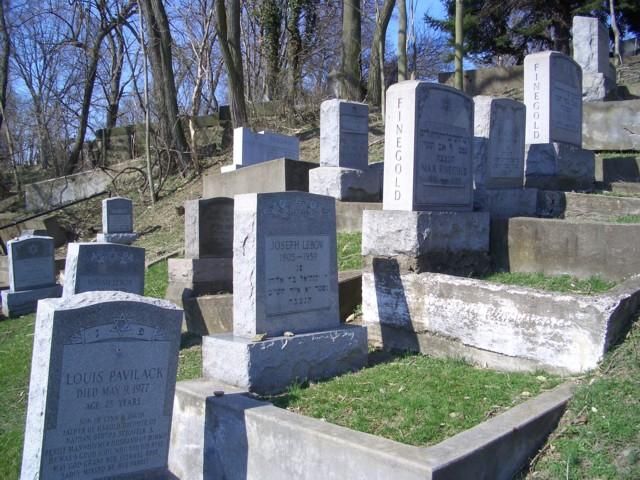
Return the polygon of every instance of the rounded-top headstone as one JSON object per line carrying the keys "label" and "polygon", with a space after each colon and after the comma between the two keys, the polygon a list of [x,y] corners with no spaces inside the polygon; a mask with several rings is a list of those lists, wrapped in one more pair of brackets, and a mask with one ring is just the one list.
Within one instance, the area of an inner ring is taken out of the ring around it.
{"label": "rounded-top headstone", "polygon": [[103,233],[109,234],[118,233],[133,233],[133,205],[130,199],[122,197],[111,197],[102,201],[102,211]]}

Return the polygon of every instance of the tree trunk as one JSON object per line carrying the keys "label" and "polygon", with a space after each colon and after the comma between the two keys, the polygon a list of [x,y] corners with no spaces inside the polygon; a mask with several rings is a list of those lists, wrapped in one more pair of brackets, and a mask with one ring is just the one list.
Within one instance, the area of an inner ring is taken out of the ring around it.
{"label": "tree trunk", "polygon": [[620,65],[622,62],[622,58],[620,52],[620,31],[617,22],[615,10],[615,4],[614,0],[609,0],[610,18],[610,22],[611,26],[614,36],[614,61],[616,65]]}
{"label": "tree trunk", "polygon": [[163,147],[172,155],[177,153],[178,160],[182,169],[186,169],[186,164],[183,159],[182,154],[188,151],[188,145],[179,118],[175,80],[172,63],[172,40],[167,17],[161,0],[139,0],[140,9],[145,21],[148,44],[147,51],[153,79],[154,98],[158,103],[158,122],[160,141],[164,143]]}
{"label": "tree trunk", "polygon": [[463,79],[463,57],[464,53],[463,49],[464,35],[463,29],[464,7],[463,0],[456,0],[455,17],[455,87],[462,91],[464,90]]}
{"label": "tree trunk", "polygon": [[[6,104],[6,91],[8,82],[9,70],[10,42],[5,19],[3,1],[0,1],[0,103],[3,108]],[[4,119],[4,113],[0,117],[0,128]]]}
{"label": "tree trunk", "polygon": [[218,37],[227,71],[230,108],[233,126],[237,128],[248,124],[244,92],[244,82],[241,50],[240,45],[240,0],[228,0],[228,7],[225,7],[225,0],[215,0]]}
{"label": "tree trunk", "polygon": [[116,29],[114,33],[107,36],[111,52],[111,75],[108,96],[108,103],[106,115],[105,128],[110,129],[116,127],[119,109],[119,105],[122,95],[121,82],[124,57],[124,40],[120,31]]}
{"label": "tree trunk", "polygon": [[371,50],[368,81],[367,92],[368,101],[371,105],[380,106],[384,87],[383,76],[382,78],[385,52],[384,49],[387,29],[396,0],[385,0],[381,10],[378,11]]}
{"label": "tree trunk", "polygon": [[398,82],[407,80],[407,15],[406,0],[398,0],[398,35],[397,39],[398,71]]}
{"label": "tree trunk", "polygon": [[342,41],[341,76],[342,86],[341,97],[348,100],[360,101],[362,97],[361,84],[361,68],[360,64],[361,42],[361,19],[360,0],[343,0],[343,20]]}
{"label": "tree trunk", "polygon": [[300,18],[303,2],[298,0],[288,2],[290,6],[289,17],[287,23],[287,29],[289,36],[287,47],[288,75],[287,81],[288,91],[288,99],[290,105],[295,105],[295,100],[298,94],[301,78],[301,63],[300,58],[302,51],[302,39],[298,23]]}
{"label": "tree trunk", "polygon": [[89,62],[87,76],[85,80],[79,123],[78,132],[70,152],[68,160],[64,168],[65,175],[69,175],[75,171],[79,165],[80,161],[80,157],[86,134],[90,107],[94,89],[101,44],[106,32],[99,34],[89,54]]}
{"label": "tree trunk", "polygon": [[278,97],[278,89],[280,73],[280,65],[279,60],[282,13],[277,0],[265,0],[260,10],[260,22],[262,27],[264,40],[263,45],[263,53],[266,65],[266,97],[271,100]]}
{"label": "tree trunk", "polygon": [[147,178],[151,203],[155,204],[157,198],[153,179],[153,172],[150,151],[150,134],[151,136],[150,121],[149,94],[148,81],[148,54],[144,34],[144,20],[142,14],[139,17],[139,35],[140,41],[143,51],[143,78],[144,90],[145,122],[145,158],[146,162]]}

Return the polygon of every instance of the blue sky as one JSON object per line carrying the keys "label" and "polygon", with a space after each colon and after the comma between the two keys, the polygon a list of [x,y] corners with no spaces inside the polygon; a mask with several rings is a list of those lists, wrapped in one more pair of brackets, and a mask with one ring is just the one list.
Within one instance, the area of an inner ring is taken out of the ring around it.
{"label": "blue sky", "polygon": [[[409,15],[410,2],[414,2],[416,6],[416,24],[422,23],[424,15],[427,11],[432,15],[438,18],[444,18],[445,13],[440,0],[406,0],[407,4],[407,14]],[[397,37],[397,6],[388,28],[387,37],[395,44]]]}

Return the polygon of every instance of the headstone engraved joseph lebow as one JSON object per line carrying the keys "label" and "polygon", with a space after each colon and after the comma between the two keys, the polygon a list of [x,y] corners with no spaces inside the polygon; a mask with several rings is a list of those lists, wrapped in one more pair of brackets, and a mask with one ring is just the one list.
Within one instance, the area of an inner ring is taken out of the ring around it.
{"label": "headstone engraved joseph lebow", "polygon": [[62,287],[56,284],[54,258],[54,243],[53,238],[44,236],[26,236],[7,242],[9,266],[9,291],[2,291],[2,301],[4,314],[8,316],[21,315],[35,311],[38,300],[45,298],[60,297]]}
{"label": "headstone engraved joseph lebow", "polygon": [[[297,379],[320,378],[363,367],[366,355],[366,331],[359,327],[340,326],[339,314],[335,222],[335,203],[334,198],[299,192],[285,192],[269,194],[248,194],[235,196],[234,233],[234,264],[233,333],[205,337],[203,347],[205,375],[259,392],[278,392]],[[228,358],[245,359],[230,364]]]}
{"label": "headstone engraved joseph lebow", "polygon": [[144,290],[144,260],[145,250],[142,248],[112,243],[69,243],[65,268],[65,278],[63,296],[92,291],[114,290],[127,292],[141,295]]}
{"label": "headstone engraved joseph lebow", "polygon": [[48,299],[40,303],[37,315],[21,478],[30,479],[165,478],[180,338],[181,311],[168,302],[121,292],[88,292],[64,299]]}

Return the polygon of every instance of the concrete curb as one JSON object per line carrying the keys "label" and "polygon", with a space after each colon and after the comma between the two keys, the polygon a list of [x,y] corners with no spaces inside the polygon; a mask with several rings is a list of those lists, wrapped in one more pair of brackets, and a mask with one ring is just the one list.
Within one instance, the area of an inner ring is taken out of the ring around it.
{"label": "concrete curb", "polygon": [[229,479],[316,479],[337,478],[380,480],[391,478],[400,480],[465,478],[484,479],[509,479],[521,469],[555,427],[572,395],[575,385],[569,382],[542,394],[472,428],[431,447],[414,447],[303,416],[251,398],[234,388],[225,388],[227,394],[220,397],[210,397],[212,390],[221,388],[220,382],[201,379],[177,383],[169,464],[173,473],[184,479],[224,478]]}

